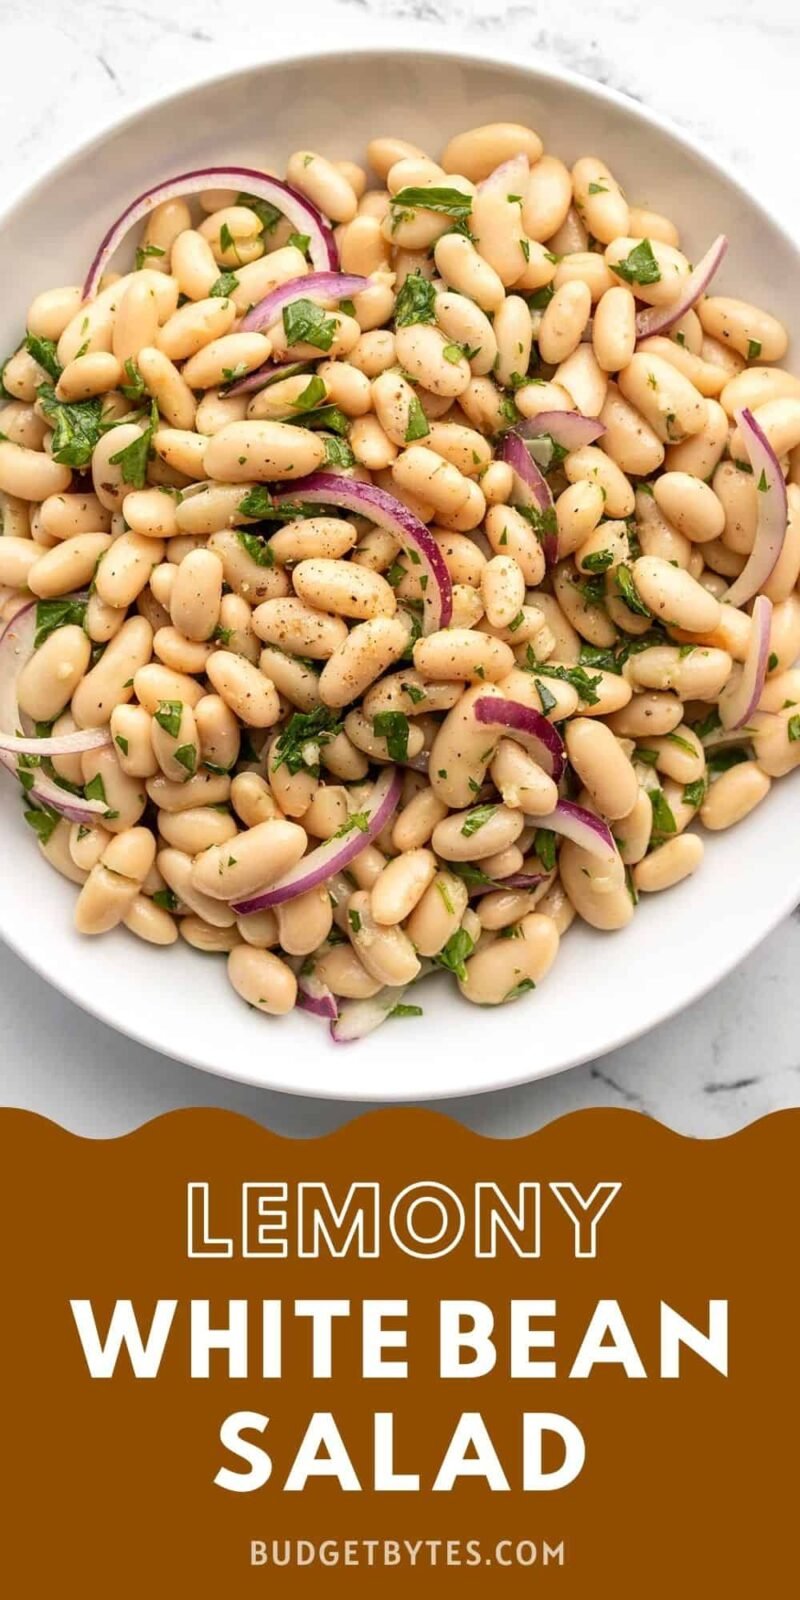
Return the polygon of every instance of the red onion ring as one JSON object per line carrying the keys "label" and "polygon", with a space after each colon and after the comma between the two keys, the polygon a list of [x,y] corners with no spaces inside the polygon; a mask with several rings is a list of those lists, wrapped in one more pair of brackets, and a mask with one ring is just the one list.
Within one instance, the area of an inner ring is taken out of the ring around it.
{"label": "red onion ring", "polygon": [[710,281],[717,271],[728,249],[728,238],[724,235],[719,235],[687,278],[677,300],[666,306],[650,306],[636,314],[636,337],[640,339],[662,333],[670,329],[690,310],[705,291]]}
{"label": "red onion ring", "polygon": [[[531,507],[542,513],[555,524],[555,513],[553,495],[542,473],[533,460],[520,434],[512,430],[505,435],[500,457],[510,465],[514,474],[511,503]],[[547,564],[552,565],[557,561],[558,539],[557,528],[546,529],[540,539]]]}
{"label": "red onion ring", "polygon": [[275,505],[285,501],[329,504],[365,517],[393,534],[406,549],[410,546],[419,558],[428,580],[424,600],[423,632],[427,634],[448,627],[452,616],[452,584],[444,558],[428,528],[398,499],[374,485],[322,471],[294,482],[289,489],[272,494]]}
{"label": "red onion ring", "polygon": [[515,425],[515,430],[524,440],[532,440],[548,434],[555,443],[570,452],[593,443],[606,432],[605,425],[594,418],[583,417],[577,410],[541,412],[533,418],[524,420]]}
{"label": "red onion ring", "polygon": [[741,607],[762,589],[770,577],[781,555],[788,525],[788,499],[780,463],[768,439],[749,408],[743,408],[735,414],[759,494],[759,511],[756,535],[752,550],[742,571],[722,597],[725,603]]}
{"label": "red onion ring", "polygon": [[228,385],[221,387],[220,393],[226,397],[238,394],[259,392],[265,388],[285,378],[312,371],[312,363],[308,361],[296,362],[287,362],[276,364],[268,361],[242,378]]}
{"label": "red onion ring", "polygon": [[617,847],[610,830],[603,820],[585,808],[569,800],[560,799],[552,813],[535,818],[537,827],[557,833],[567,838],[591,854],[605,860],[611,857],[618,859]]}
{"label": "red onion ring", "polygon": [[234,902],[232,908],[238,915],[248,915],[271,906],[285,903],[329,880],[332,875],[342,870],[374,840],[392,816],[398,805],[402,788],[402,774],[396,767],[386,767],[377,780],[371,798],[364,809],[367,824],[363,829],[355,826],[343,837],[329,839],[308,854],[277,882],[239,902]]}
{"label": "red onion ring", "polygon": [[338,1003],[331,991],[313,972],[305,973],[301,971],[298,976],[297,1007],[325,1020],[335,1021],[339,1015]]}
{"label": "red onion ring", "polygon": [[95,296],[104,271],[130,228],[166,200],[216,187],[229,188],[253,194],[275,206],[293,225],[296,231],[309,234],[309,256],[317,271],[337,271],[338,253],[332,231],[316,207],[288,185],[256,169],[240,166],[213,166],[184,173],[163,181],[138,195],[111,225],[102,240],[92,262],[83,287],[83,300],[90,300]]}
{"label": "red onion ring", "polygon": [[759,595],[755,600],[752,613],[752,627],[746,655],[741,669],[723,689],[718,702],[719,713],[724,729],[731,730],[742,728],[757,709],[764,687],[767,674],[773,604],[765,595]]}
{"label": "red onion ring", "polygon": [[543,714],[519,701],[486,696],[475,700],[474,710],[477,721],[487,726],[500,727],[527,747],[538,763],[556,783],[560,781],[566,767],[566,754],[563,741],[555,726],[546,719]]}
{"label": "red onion ring", "polygon": [[299,298],[311,298],[316,295],[322,298],[339,300],[351,297],[360,293],[369,286],[369,279],[360,275],[322,271],[295,278],[279,286],[250,308],[239,324],[240,331],[260,331],[276,322],[284,306]]}

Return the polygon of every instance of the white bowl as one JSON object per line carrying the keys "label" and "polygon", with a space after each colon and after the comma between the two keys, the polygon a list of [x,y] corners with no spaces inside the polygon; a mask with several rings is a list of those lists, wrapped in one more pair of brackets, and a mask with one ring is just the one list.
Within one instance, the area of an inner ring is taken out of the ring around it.
{"label": "white bowl", "polygon": [[[493,1089],[554,1073],[623,1044],[695,1000],[742,959],[800,899],[800,844],[794,781],[780,782],[760,809],[729,834],[708,838],[704,866],[692,880],[642,904],[630,928],[612,937],[573,927],[551,975],[536,994],[506,1008],[480,1009],[463,1002],[448,979],[432,979],[421,989],[425,1019],[392,1023],[358,1045],[336,1047],[321,1022],[300,1013],[275,1023],[246,1008],[228,987],[223,960],[204,957],[183,945],[162,953],[121,932],[90,943],[71,929],[75,890],[45,865],[23,820],[15,786],[0,773],[1,858],[0,935],[40,974],[83,1008],[144,1044],[212,1072],[256,1084],[317,1096],[394,1100],[428,1098]],[[533,70],[479,57],[400,50],[315,56],[259,66],[206,83],[138,112],[67,159],[28,194],[0,224],[5,276],[1,349],[14,347],[32,294],[50,285],[79,281],[107,224],[135,194],[173,172],[229,161],[282,166],[291,150],[306,145],[358,160],[370,136],[400,133],[436,155],[452,132],[496,119],[532,124],[568,163],[587,151],[602,153],[631,196],[677,219],[689,257],[696,257],[721,230],[732,244],[716,288],[763,303],[797,331],[795,296],[799,257],[790,239],[732,179],[688,141],[621,96],[554,68]]]}

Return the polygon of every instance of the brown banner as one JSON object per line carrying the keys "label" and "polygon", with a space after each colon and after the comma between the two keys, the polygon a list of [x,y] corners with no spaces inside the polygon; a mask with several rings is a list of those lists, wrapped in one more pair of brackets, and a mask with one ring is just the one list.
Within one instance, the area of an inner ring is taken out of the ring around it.
{"label": "brown banner", "polygon": [[21,1600],[77,1592],[87,1599],[246,1596],[477,1595],[497,1600],[543,1592],[576,1599],[793,1593],[796,1585],[798,1111],[777,1114],[724,1141],[691,1142],[634,1113],[595,1110],[570,1116],[531,1137],[508,1142],[481,1139],[435,1113],[399,1110],[367,1116],[321,1141],[286,1141],[225,1112],[177,1112],[119,1140],[87,1142],[27,1113],[0,1112],[0,1217],[4,1286],[0,1339],[2,1425],[0,1591]]}

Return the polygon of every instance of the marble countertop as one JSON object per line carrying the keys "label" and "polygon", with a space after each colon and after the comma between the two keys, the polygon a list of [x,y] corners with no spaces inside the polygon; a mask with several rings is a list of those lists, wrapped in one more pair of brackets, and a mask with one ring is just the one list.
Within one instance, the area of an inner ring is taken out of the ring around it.
{"label": "marble countertop", "polygon": [[[421,46],[481,44],[520,60],[558,62],[627,94],[671,118],[729,165],[796,234],[800,232],[800,168],[785,157],[795,141],[796,68],[800,21],[794,0],[766,0],[756,9],[739,0],[598,0],[554,8],[543,0],[306,0],[303,9],[265,6],[262,0],[172,0],[165,6],[144,0],[0,0],[0,50],[4,89],[0,111],[0,205],[85,137],[121,114],[127,106],[273,52],[413,39]],[[643,1040],[560,1077],[499,1094],[438,1104],[479,1131],[500,1136],[519,1135],[580,1106],[615,1105],[641,1110],[694,1136],[722,1136],[776,1108],[800,1105],[800,1045],[796,1029],[800,925],[796,914],[715,991]],[[74,1008],[0,946],[0,1104],[29,1107],[87,1136],[118,1134],[173,1106],[224,1105],[295,1137],[324,1133],[352,1115],[356,1107],[281,1096],[215,1080],[121,1038]]]}

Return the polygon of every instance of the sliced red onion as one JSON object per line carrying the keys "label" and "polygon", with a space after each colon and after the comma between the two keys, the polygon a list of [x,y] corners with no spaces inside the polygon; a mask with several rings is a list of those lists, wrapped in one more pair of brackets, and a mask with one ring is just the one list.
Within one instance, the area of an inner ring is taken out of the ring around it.
{"label": "sliced red onion", "polygon": [[332,837],[309,853],[277,882],[242,901],[233,904],[234,911],[240,915],[248,915],[271,906],[285,903],[328,881],[333,874],[342,870],[374,840],[392,816],[398,805],[402,788],[402,775],[397,767],[386,767],[377,780],[370,799],[359,814],[363,826],[354,826],[341,837]]}
{"label": "sliced red onion", "polygon": [[781,555],[788,525],[788,504],[786,488],[779,460],[765,434],[749,408],[743,408],[735,414],[752,471],[759,497],[758,523],[754,545],[743,570],[722,597],[725,603],[738,607],[742,606],[761,590],[769,579]]}
{"label": "sliced red onion", "polygon": [[595,418],[585,417],[575,410],[541,412],[532,418],[523,420],[515,425],[515,430],[525,441],[533,441],[544,435],[548,436],[558,445],[569,452],[593,443],[606,432],[605,425]]}
{"label": "sliced red onion", "polygon": [[741,668],[723,689],[717,706],[725,730],[739,729],[746,725],[758,706],[764,687],[767,674],[773,604],[765,595],[758,595],[753,606],[751,631],[746,655]]}
{"label": "sliced red onion", "polygon": [[261,366],[235,382],[221,388],[220,393],[227,397],[238,394],[259,392],[265,388],[285,378],[301,374],[311,370],[311,363],[307,361],[299,362],[286,362],[277,364],[267,361]]}
{"label": "sliced red onion", "polygon": [[558,537],[553,495],[541,471],[532,459],[529,451],[519,434],[512,430],[505,435],[500,457],[511,466],[514,476],[511,498],[512,504],[530,507],[542,514],[542,530],[539,536],[548,566],[557,562]]}
{"label": "sliced red onion", "polygon": [[369,285],[369,279],[360,275],[320,271],[293,279],[277,287],[252,307],[242,319],[240,325],[240,331],[260,331],[276,322],[284,306],[299,298],[310,298],[317,297],[338,301],[352,297],[364,291]]}
{"label": "sliced red onion", "polygon": [[503,192],[516,195],[524,199],[530,173],[530,166],[528,158],[524,153],[519,153],[499,164],[488,176],[477,185],[478,193]]}
{"label": "sliced red onion", "polygon": [[555,782],[559,782],[566,767],[566,755],[563,740],[554,725],[537,710],[513,699],[486,696],[476,700],[474,710],[477,720],[484,725],[502,728],[526,746],[537,762]]}
{"label": "sliced red onion", "polygon": [[725,235],[719,235],[684,282],[678,298],[668,305],[647,307],[636,315],[636,334],[638,339],[656,335],[669,330],[690,310],[704,293],[709,283],[717,271],[727,251],[729,241]]}
{"label": "sliced red onion", "polygon": [[549,830],[569,839],[591,854],[605,860],[611,857],[617,860],[618,854],[616,844],[609,828],[602,819],[587,809],[569,800],[560,799],[552,812],[535,818],[537,828]]}
{"label": "sliced red onion", "polygon": [[[89,826],[95,825],[105,814],[108,808],[103,802],[86,800],[63,789],[47,776],[36,769],[24,768],[25,778],[33,778],[32,786],[24,791],[26,802],[32,806],[38,805],[57,812],[66,820]],[[0,764],[19,782],[21,774],[13,757],[0,750]]]}
{"label": "sliced red onion", "polygon": [[193,170],[163,181],[137,196],[126,208],[107,231],[94,257],[83,287],[83,300],[93,299],[107,266],[130,228],[150,214],[153,209],[167,200],[217,187],[230,188],[252,194],[276,207],[296,230],[309,236],[308,252],[312,263],[319,272],[336,271],[339,266],[337,249],[332,231],[317,208],[290,186],[258,170],[239,166],[220,166]]}
{"label": "sliced red onion", "polygon": [[21,755],[52,756],[76,754],[104,747],[112,742],[109,728],[80,730],[66,735],[39,739],[34,736],[17,735],[14,731],[22,725],[17,696],[17,683],[20,673],[33,654],[37,625],[37,601],[33,601],[15,615],[0,634],[0,750],[12,756]]}
{"label": "sliced red onion", "polygon": [[486,884],[480,884],[469,887],[470,898],[476,898],[491,892],[508,889],[529,892],[535,889],[553,874],[539,873],[533,874],[520,871],[502,879],[495,879]]}
{"label": "sliced red onion", "polygon": [[298,976],[298,987],[297,1004],[299,1008],[326,1020],[335,1021],[340,1013],[337,1001],[330,989],[312,972],[305,973],[301,970]]}
{"label": "sliced red onion", "polygon": [[322,471],[296,481],[288,489],[272,495],[276,505],[285,501],[329,504],[365,517],[391,533],[411,555],[412,562],[420,565],[427,580],[425,591],[423,630],[426,634],[449,626],[452,615],[452,584],[444,558],[428,528],[398,499],[374,485]]}

